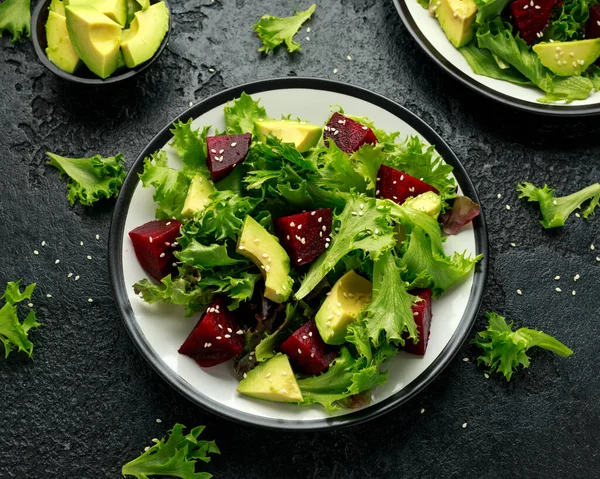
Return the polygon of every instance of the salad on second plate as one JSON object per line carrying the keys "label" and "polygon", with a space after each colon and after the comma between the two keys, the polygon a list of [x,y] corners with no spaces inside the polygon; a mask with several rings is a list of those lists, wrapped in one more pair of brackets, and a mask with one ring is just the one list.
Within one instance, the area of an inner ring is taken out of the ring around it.
{"label": "salad on second plate", "polygon": [[448,39],[464,56],[474,73],[520,85],[537,87],[545,94],[537,100],[542,103],[565,102],[587,99],[593,92],[600,89],[600,69],[597,64],[600,53],[600,6],[596,0],[416,0],[437,18]]}
{"label": "salad on second plate", "polygon": [[339,106],[323,126],[291,118],[273,119],[250,95],[243,94],[224,108],[226,130],[209,135],[210,125],[194,132],[190,121],[174,123],[172,145],[183,163],[180,169],[170,168],[164,149],[146,157],[140,179],[145,187],[153,187],[157,218],[128,232],[139,262],[152,279],[143,279],[134,285],[135,292],[147,303],[165,302],[184,306],[186,315],[201,317],[179,350],[205,369],[230,360],[240,380],[238,391],[250,397],[305,405],[319,402],[330,412],[343,407],[358,407],[369,402],[368,391],[386,381],[385,361],[402,349],[417,356],[426,354],[431,319],[431,301],[473,270],[479,258],[463,253],[445,254],[443,233],[454,234],[479,213],[479,206],[466,197],[458,196],[452,169],[435,152],[433,146],[425,146],[417,136],[398,141],[400,134],[377,129],[369,119],[345,115]]}

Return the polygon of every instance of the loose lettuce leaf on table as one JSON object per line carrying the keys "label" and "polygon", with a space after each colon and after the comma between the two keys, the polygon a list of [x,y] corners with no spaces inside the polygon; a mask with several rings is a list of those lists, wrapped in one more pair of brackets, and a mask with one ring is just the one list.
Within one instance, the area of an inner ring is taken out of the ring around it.
{"label": "loose lettuce leaf on table", "polygon": [[30,32],[31,17],[30,8],[30,0],[4,0],[0,5],[0,37],[6,31],[12,35],[11,43],[15,43],[23,38],[30,38]]}
{"label": "loose lettuce leaf on table", "polygon": [[226,133],[230,135],[248,133],[254,133],[254,121],[267,118],[266,110],[260,106],[260,101],[254,101],[250,95],[243,92],[239,98],[235,99],[231,104],[228,103],[224,108],[224,112],[226,128]]}
{"label": "loose lettuce leaf on table", "polygon": [[22,323],[18,316],[17,303],[30,299],[36,286],[35,282],[29,285],[21,292],[20,281],[7,283],[5,291],[1,298],[5,303],[0,310],[0,341],[3,345],[5,358],[7,358],[12,351],[23,352],[31,359],[34,346],[27,335],[29,331],[40,326],[36,319],[35,312],[31,308]]}
{"label": "loose lettuce leaf on table", "polygon": [[594,215],[594,211],[600,201],[600,183],[596,183],[567,196],[559,197],[554,196],[555,190],[545,185],[541,188],[537,188],[532,183],[524,182],[517,186],[519,193],[519,198],[526,198],[531,202],[539,202],[542,218],[540,222],[544,228],[551,228],[564,226],[567,219],[572,212],[580,208],[583,203],[590,200],[590,204],[583,212],[584,219]]}
{"label": "loose lettuce leaf on table", "polygon": [[301,45],[292,39],[299,31],[303,23],[311,17],[316,8],[316,4],[312,4],[306,11],[296,11],[295,16],[282,18],[269,15],[265,15],[252,27],[264,45],[258,51],[267,54],[272,51],[280,45],[285,43],[287,50],[291,53],[297,50],[301,50]]}
{"label": "loose lettuce leaf on table", "polygon": [[486,330],[478,333],[472,343],[484,350],[483,354],[478,357],[478,364],[482,363],[489,367],[488,373],[498,372],[504,375],[509,382],[513,373],[521,364],[525,369],[530,365],[530,359],[526,353],[531,348],[537,346],[551,351],[562,357],[568,357],[574,352],[559,341],[544,332],[527,328],[521,328],[515,331],[512,330],[512,322],[507,325],[505,318],[493,312],[488,312],[486,316],[488,320]]}
{"label": "loose lettuce leaf on table", "polygon": [[53,153],[47,152],[49,159],[48,164],[57,168],[61,176],[66,175],[68,178],[67,182],[68,200],[72,206],[77,201],[85,206],[90,206],[100,199],[114,197],[118,195],[126,174],[123,157],[120,153],[114,156],[105,158],[99,155],[88,158],[73,158],[63,157]]}
{"label": "loose lettuce leaf on table", "polygon": [[184,434],[185,425],[175,424],[168,437],[158,440],[154,440],[155,444],[137,458],[129,462],[122,467],[122,476],[133,476],[139,479],[148,479],[152,477],[176,477],[182,479],[209,479],[213,476],[206,472],[195,472],[199,461],[206,463],[210,462],[211,458],[208,454],[220,454],[220,450],[214,441],[198,440],[205,427],[199,426],[192,429],[188,434]]}

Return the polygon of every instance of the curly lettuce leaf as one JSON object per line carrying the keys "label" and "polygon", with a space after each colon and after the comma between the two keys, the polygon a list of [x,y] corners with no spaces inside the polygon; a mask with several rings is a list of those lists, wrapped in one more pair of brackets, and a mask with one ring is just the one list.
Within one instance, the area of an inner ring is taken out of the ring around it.
{"label": "curly lettuce leaf", "polygon": [[29,339],[28,334],[29,331],[40,326],[36,319],[35,312],[31,308],[22,322],[20,321],[16,304],[22,301],[31,299],[33,293],[36,286],[35,282],[29,285],[21,292],[20,280],[15,282],[8,282],[2,298],[5,303],[0,310],[0,340],[4,348],[5,358],[7,358],[12,351],[23,352],[31,359],[34,345]]}
{"label": "curly lettuce leaf", "polygon": [[411,136],[403,143],[397,146],[394,152],[389,154],[385,162],[386,165],[403,171],[414,177],[418,178],[430,185],[435,187],[440,193],[440,197],[445,201],[456,196],[456,183],[452,175],[453,167],[445,162],[435,151],[434,145],[426,145],[416,136]]}
{"label": "curly lettuce leaf", "polygon": [[148,479],[152,477],[176,477],[182,479],[210,479],[212,475],[205,472],[195,472],[199,461],[206,463],[210,462],[211,458],[208,454],[220,454],[220,450],[214,441],[198,440],[205,427],[199,426],[192,429],[188,434],[184,434],[185,425],[175,424],[168,437],[158,440],[154,440],[155,444],[135,459],[122,466],[123,477],[132,476],[138,479]]}
{"label": "curly lettuce leaf", "polygon": [[30,27],[31,21],[30,4],[30,0],[6,0],[0,4],[0,37],[6,31],[12,35],[11,44],[15,43],[23,38],[30,38]]}
{"label": "curly lettuce leaf", "polygon": [[491,52],[489,50],[479,47],[475,41],[468,44],[458,49],[465,59],[473,71],[476,74],[521,85],[532,85],[532,82],[512,66],[508,68],[501,68]]}
{"label": "curly lettuce leaf", "polygon": [[[404,275],[405,279],[410,282],[418,281],[412,287],[431,287],[434,295],[439,296],[459,280],[471,272],[477,262],[481,259],[481,254],[475,257],[467,256],[466,251],[461,254],[456,251],[452,257],[434,251],[433,245],[439,239],[428,236],[423,229],[417,226],[413,228],[408,240],[408,246],[400,260],[400,265],[405,268]],[[442,233],[437,232],[438,236]]]}
{"label": "curly lettuce leaf", "polygon": [[289,53],[291,53],[297,50],[301,50],[301,45],[293,40],[294,36],[298,33],[303,23],[307,21],[312,15],[316,8],[316,4],[312,4],[306,11],[296,11],[295,15],[291,17],[276,17],[269,15],[265,15],[252,27],[264,45],[257,50],[266,54],[276,49],[280,45],[284,43]]}
{"label": "curly lettuce leaf", "polygon": [[124,159],[121,153],[111,157],[104,158],[99,155],[88,158],[73,158],[63,157],[53,153],[47,152],[49,159],[47,163],[57,168],[61,176],[65,175],[69,178],[67,182],[68,200],[71,206],[77,201],[85,206],[90,206],[100,199],[114,197],[118,195],[126,174],[124,166]]}
{"label": "curly lettuce leaf", "polygon": [[148,157],[144,158],[144,171],[138,175],[144,187],[154,186],[155,190],[153,198],[157,205],[156,218],[166,219],[174,217],[180,219],[182,210],[192,178],[184,172],[176,170],[167,166],[168,157],[164,150],[159,150]]}
{"label": "curly lettuce leaf", "polygon": [[479,24],[482,24],[499,16],[507,5],[510,0],[473,0],[477,7],[477,13],[475,21]]}
{"label": "curly lettuce leaf", "polygon": [[589,8],[593,5],[597,3],[597,0],[565,0],[555,8],[560,8],[560,13],[552,15],[549,26],[544,32],[544,38],[551,39],[555,41],[564,41],[581,40],[585,38],[585,25],[589,18]]}
{"label": "curly lettuce leaf", "polygon": [[368,335],[376,349],[384,342],[404,345],[407,338],[417,341],[418,337],[417,327],[413,317],[412,304],[416,298],[407,292],[406,283],[401,279],[395,257],[392,251],[386,251],[374,262],[372,302],[366,308],[362,315],[362,319],[366,327]]}
{"label": "curly lettuce leaf", "polygon": [[266,110],[260,106],[260,101],[254,101],[250,95],[243,92],[239,98],[233,100],[231,104],[227,103],[224,109],[226,132],[230,135],[246,133],[254,133],[254,121],[267,118]]}
{"label": "curly lettuce leaf", "polygon": [[324,406],[329,413],[340,409],[340,402],[357,394],[367,391],[386,382],[386,372],[380,372],[377,365],[372,365],[363,357],[354,359],[346,347],[342,347],[339,357],[330,365],[328,370],[320,375],[298,380],[298,384],[301,390],[304,400],[300,405],[306,405],[318,403]]}
{"label": "curly lettuce leaf", "polygon": [[559,197],[554,196],[555,190],[545,185],[541,188],[535,187],[532,183],[524,182],[517,186],[519,193],[519,198],[526,198],[531,202],[538,202],[540,207],[541,213],[543,218],[540,222],[544,228],[549,228],[562,227],[571,213],[577,209],[581,208],[583,203],[590,200],[588,207],[583,212],[584,219],[594,215],[594,211],[600,201],[600,183],[596,183],[567,196]]}
{"label": "curly lettuce leaf", "polygon": [[350,155],[343,151],[333,142],[329,142],[329,145],[323,147],[322,153],[319,157],[319,166],[318,171],[319,177],[315,180],[315,184],[323,188],[328,189],[346,192],[354,191],[358,193],[366,193],[369,187],[368,178],[359,172],[359,166]]}
{"label": "curly lettuce leaf", "polygon": [[344,208],[340,215],[335,218],[333,223],[334,229],[330,246],[311,266],[295,295],[295,299],[302,299],[312,291],[317,285],[337,264],[342,258],[352,251],[359,249],[368,253],[374,261],[385,251],[393,248],[396,242],[393,229],[388,223],[387,218],[390,209],[383,204],[378,204],[375,199],[357,195],[350,195]]}
{"label": "curly lettuce leaf", "polygon": [[174,137],[170,143],[175,149],[187,168],[191,169],[207,178],[209,177],[209,172],[206,166],[207,150],[206,138],[211,126],[206,126],[200,131],[191,129],[192,120],[191,118],[185,123],[181,122],[180,120],[173,124],[173,128],[170,130]]}
{"label": "curly lettuce leaf", "polygon": [[505,318],[492,311],[485,314],[489,322],[485,331],[479,332],[471,342],[484,350],[483,354],[478,357],[478,364],[484,363],[488,368],[488,373],[498,372],[504,375],[508,382],[520,364],[526,369],[530,363],[530,359],[526,354],[529,349],[536,346],[549,350],[562,357],[568,357],[574,352],[562,343],[546,333],[534,329],[522,328],[512,331],[512,322],[507,325]]}
{"label": "curly lettuce leaf", "polygon": [[539,88],[547,94],[537,101],[544,102],[553,102],[563,100],[567,102],[586,99],[593,89],[593,84],[589,79],[581,76],[561,77],[555,76],[542,64],[538,57],[519,36],[513,36],[511,24],[505,24],[499,17],[480,27],[476,34],[477,43],[480,48],[486,48],[505,62],[512,66]]}
{"label": "curly lettuce leaf", "polygon": [[275,356],[274,350],[302,324],[299,324],[300,316],[296,314],[297,307],[297,303],[286,303],[285,318],[282,324],[272,333],[265,336],[258,344],[255,349],[255,357],[258,362],[262,362]]}
{"label": "curly lettuce leaf", "polygon": [[216,267],[228,266],[240,263],[245,261],[239,259],[231,258],[228,252],[227,246],[222,244],[215,244],[205,245],[200,243],[193,238],[187,246],[180,251],[174,253],[177,259],[186,265],[192,266],[201,271],[214,269]]}

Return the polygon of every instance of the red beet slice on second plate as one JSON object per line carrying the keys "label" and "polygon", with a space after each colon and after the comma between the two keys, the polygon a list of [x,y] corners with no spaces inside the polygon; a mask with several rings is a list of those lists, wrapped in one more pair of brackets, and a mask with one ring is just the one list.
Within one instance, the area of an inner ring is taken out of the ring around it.
{"label": "red beet slice on second plate", "polygon": [[292,266],[299,266],[310,263],[318,257],[327,248],[330,241],[330,237],[332,225],[332,213],[331,209],[322,209],[278,218],[274,222],[275,230],[280,242],[290,257]]}
{"label": "red beet slice on second plate", "polygon": [[173,264],[176,260],[172,252],[176,251],[178,246],[176,240],[180,235],[180,228],[181,224],[178,220],[154,220],[136,228],[129,232],[130,237],[138,260],[145,271],[155,280],[159,281],[170,273],[172,274],[177,271]]}
{"label": "red beet slice on second plate", "polygon": [[432,292],[430,288],[420,289],[409,291],[414,296],[418,296],[423,301],[418,301],[412,305],[413,316],[418,329],[419,341],[415,344],[411,339],[406,339],[403,349],[409,353],[422,356],[425,354],[427,347],[429,338],[432,315],[431,303],[432,299]]}
{"label": "red beet slice on second plate", "polygon": [[227,361],[242,352],[244,345],[244,336],[234,315],[229,311],[223,298],[217,297],[208,308],[180,348],[178,352],[192,358],[202,367],[211,367]]}
{"label": "red beet slice on second plate", "polygon": [[372,129],[335,111],[330,119],[324,128],[323,136],[325,140],[329,139],[333,140],[340,149],[345,152],[350,154],[356,151],[364,144],[376,144],[378,141]]}
{"label": "red beet slice on second plate", "polygon": [[233,168],[245,160],[248,152],[252,137],[253,136],[249,133],[235,135],[207,137],[207,166],[211,172],[212,180],[216,182],[229,174]]}
{"label": "red beet slice on second plate", "polygon": [[416,196],[429,191],[439,194],[439,191],[434,187],[402,171],[383,165],[382,164],[378,171],[377,177],[376,196],[379,198],[384,198],[389,199],[401,205],[407,198]]}
{"label": "red beet slice on second plate", "polygon": [[297,371],[309,375],[314,375],[325,371],[338,355],[338,348],[329,346],[324,343],[317,329],[314,319],[311,319],[303,325],[281,344],[279,350],[288,356],[293,367]]}

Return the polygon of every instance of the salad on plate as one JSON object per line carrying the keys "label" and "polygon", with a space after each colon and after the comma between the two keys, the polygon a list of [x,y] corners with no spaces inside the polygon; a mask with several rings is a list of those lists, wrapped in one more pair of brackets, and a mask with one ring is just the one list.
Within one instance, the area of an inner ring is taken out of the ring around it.
{"label": "salad on plate", "polygon": [[600,5],[594,0],[418,0],[438,21],[449,41],[460,51],[475,74],[539,89],[542,95],[537,101],[544,103],[569,103],[575,100],[584,100],[600,88]]}
{"label": "salad on plate", "polygon": [[417,136],[401,138],[400,133],[380,130],[367,118],[351,116],[337,106],[321,126],[290,117],[269,118],[265,109],[249,95],[244,94],[224,107],[225,131],[213,131],[209,125],[193,131],[191,121],[174,123],[172,145],[182,166],[173,169],[163,148],[145,159],[140,178],[144,187],[153,188],[157,218],[128,232],[138,260],[150,279],[141,279],[132,288],[147,303],[165,302],[184,306],[186,316],[200,317],[178,351],[205,369],[229,361],[239,380],[238,393],[254,398],[303,405],[318,403],[331,412],[346,407],[355,408],[369,403],[369,391],[386,381],[385,361],[402,350],[417,357],[427,354],[432,301],[472,271],[480,257],[464,252],[444,253],[444,235],[455,234],[479,214],[479,205],[459,194],[451,167]]}

